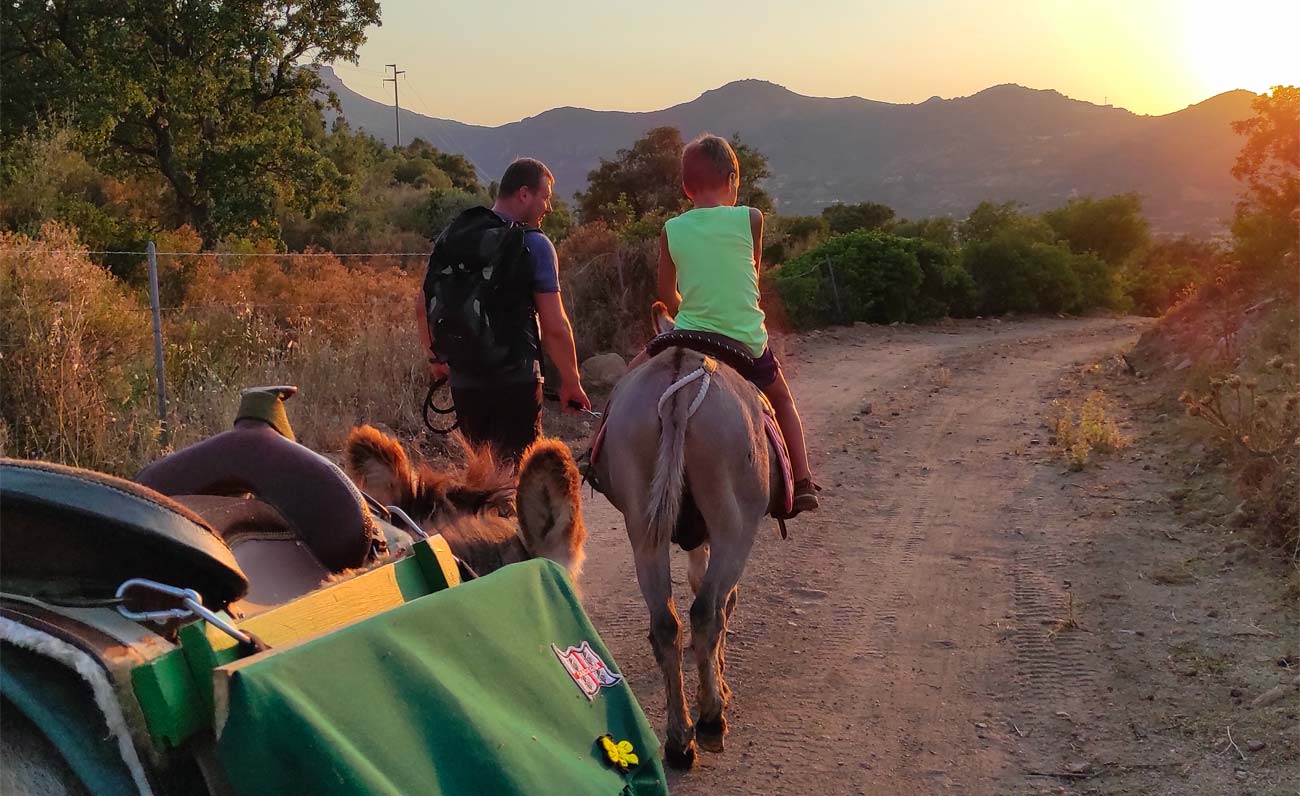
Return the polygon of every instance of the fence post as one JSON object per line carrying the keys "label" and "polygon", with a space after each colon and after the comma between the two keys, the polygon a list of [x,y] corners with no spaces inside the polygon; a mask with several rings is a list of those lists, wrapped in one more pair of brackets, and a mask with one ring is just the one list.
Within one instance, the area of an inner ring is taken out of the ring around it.
{"label": "fence post", "polygon": [[150,296],[152,315],[154,347],[158,401],[158,413],[161,425],[162,436],[165,443],[167,436],[167,420],[165,374],[163,351],[159,286],[155,243],[151,239],[147,245],[147,252],[149,273]]}
{"label": "fence post", "polygon": [[825,263],[829,278],[829,282],[831,289],[836,311],[836,323],[844,323],[844,315],[838,290],[835,279],[833,264],[828,256]]}

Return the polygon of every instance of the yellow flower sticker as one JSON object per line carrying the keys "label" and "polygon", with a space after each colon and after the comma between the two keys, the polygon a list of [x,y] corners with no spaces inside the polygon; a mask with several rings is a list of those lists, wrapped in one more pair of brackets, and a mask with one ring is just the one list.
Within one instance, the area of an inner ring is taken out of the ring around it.
{"label": "yellow flower sticker", "polygon": [[609,735],[604,735],[597,739],[607,761],[611,765],[626,773],[632,766],[639,764],[639,759],[631,742],[626,740],[616,741]]}

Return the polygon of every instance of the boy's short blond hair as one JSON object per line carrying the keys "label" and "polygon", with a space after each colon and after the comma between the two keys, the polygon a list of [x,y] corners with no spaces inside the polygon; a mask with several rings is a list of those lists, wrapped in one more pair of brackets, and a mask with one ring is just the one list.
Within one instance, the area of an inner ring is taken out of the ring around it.
{"label": "boy's short blond hair", "polygon": [[726,139],[716,135],[705,133],[690,142],[684,149],[682,155],[682,175],[683,187],[688,195],[694,195],[699,192],[726,186],[733,173],[739,178],[739,166],[737,157],[733,149]]}

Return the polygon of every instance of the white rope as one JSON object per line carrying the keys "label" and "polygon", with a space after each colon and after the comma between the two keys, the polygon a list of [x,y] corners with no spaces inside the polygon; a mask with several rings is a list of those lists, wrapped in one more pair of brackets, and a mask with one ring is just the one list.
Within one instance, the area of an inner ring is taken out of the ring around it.
{"label": "white rope", "polygon": [[699,392],[688,409],[687,416],[688,420],[697,411],[708,391],[711,383],[710,371],[702,366],[671,384],[659,399],[657,409],[662,417],[665,403],[678,391],[697,379],[703,379]]}

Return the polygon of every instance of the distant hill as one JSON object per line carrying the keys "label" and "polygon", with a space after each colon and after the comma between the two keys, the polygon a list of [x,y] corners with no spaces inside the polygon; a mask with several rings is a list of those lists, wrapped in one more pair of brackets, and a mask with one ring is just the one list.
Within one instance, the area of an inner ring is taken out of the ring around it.
{"label": "distant hill", "polygon": [[[1007,83],[967,97],[900,105],[863,99],[807,97],[766,81],[740,80],[706,92],[692,101],[658,111],[637,113],[561,107],[509,124],[486,128],[401,110],[402,138],[421,137],[438,147],[467,154],[491,180],[517,155],[538,156],[556,173],[558,190],[565,198],[584,187],[589,170],[655,126],[676,125],[687,139],[705,130],[729,136],[736,132],[769,157],[772,174],[766,185],[784,213],[812,213],[833,202],[879,201],[892,206],[901,216],[964,215],[981,200],[1018,200],[1034,211],[1054,207],[1075,196],[1139,191],[1154,227],[1161,232],[1212,233],[1229,214],[1238,186],[1228,172],[1241,143],[1229,123],[1249,117],[1252,92],[1241,90],[1224,93],[1177,112],[1161,116],[1141,116],[1122,109],[1073,100],[1053,90],[1037,90]],[[326,66],[321,77],[340,97],[343,114],[352,125],[392,142],[393,108],[354,93]]]}

